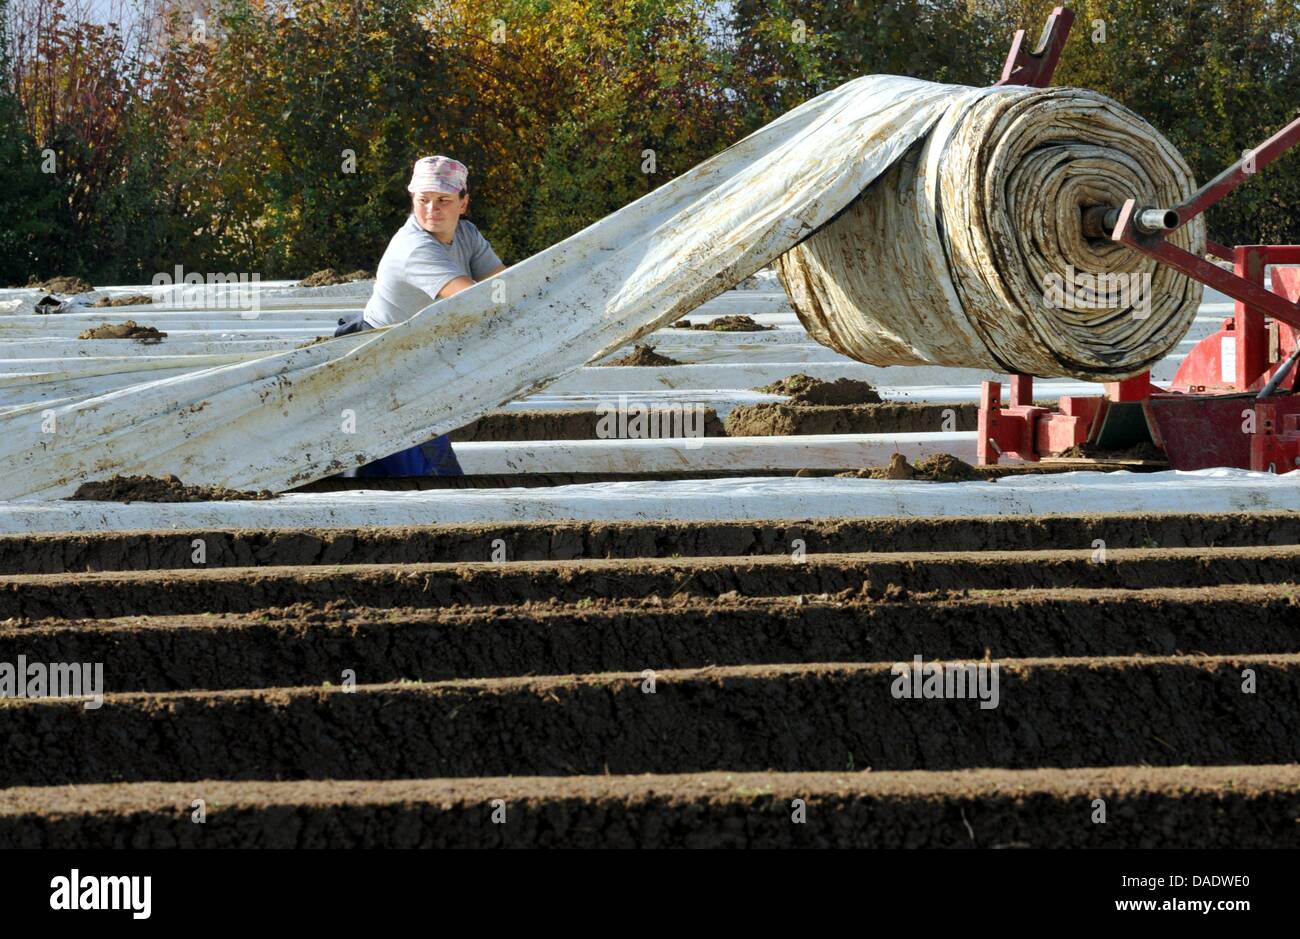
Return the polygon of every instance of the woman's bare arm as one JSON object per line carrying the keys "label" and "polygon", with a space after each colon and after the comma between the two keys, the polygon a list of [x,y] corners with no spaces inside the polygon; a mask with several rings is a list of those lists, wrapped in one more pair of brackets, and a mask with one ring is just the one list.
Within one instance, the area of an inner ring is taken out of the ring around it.
{"label": "woman's bare arm", "polygon": [[[451,296],[474,285],[475,281],[468,277],[460,276],[450,281],[439,291],[438,299]],[[504,271],[506,267],[503,263],[485,276],[483,280],[489,279]]]}

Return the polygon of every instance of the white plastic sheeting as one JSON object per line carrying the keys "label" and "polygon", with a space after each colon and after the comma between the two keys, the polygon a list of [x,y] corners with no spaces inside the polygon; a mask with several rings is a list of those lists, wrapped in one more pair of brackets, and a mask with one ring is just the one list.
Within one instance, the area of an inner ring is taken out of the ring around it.
{"label": "white plastic sheeting", "polygon": [[[434,305],[398,327],[181,373],[140,374],[127,384],[117,375],[95,382],[69,378],[63,387],[0,411],[1,499],[54,498],[68,494],[82,481],[121,473],[180,476],[186,482],[281,490],[367,462],[468,422],[688,312],[774,260],[834,217],[945,115],[952,121],[988,96],[1017,97],[1042,93],[1020,87],[964,88],[893,76],[867,76],[807,102],[687,173],[575,235],[507,270],[496,283],[483,283]],[[235,340],[211,354],[261,353],[257,340]]]}
{"label": "white plastic sheeting", "polygon": [[567,520],[656,520],[798,519],[823,517],[1021,515],[1099,513],[1300,511],[1300,473],[1279,476],[1229,469],[1147,474],[1084,472],[948,484],[840,478],[753,478],[585,484],[531,489],[461,489],[391,492],[373,490],[314,494],[289,494],[264,502],[146,503],[39,502],[0,504],[0,533],[189,528],[349,528],[367,525],[459,524]]}
{"label": "white plastic sheeting", "polygon": [[975,464],[977,433],[973,432],[926,432],[748,437],[670,437],[644,439],[463,442],[455,444],[455,453],[464,472],[471,475],[498,473],[637,473],[703,471],[759,472],[772,470],[847,469],[887,465],[894,453],[900,453],[912,462],[931,455],[945,453]]}

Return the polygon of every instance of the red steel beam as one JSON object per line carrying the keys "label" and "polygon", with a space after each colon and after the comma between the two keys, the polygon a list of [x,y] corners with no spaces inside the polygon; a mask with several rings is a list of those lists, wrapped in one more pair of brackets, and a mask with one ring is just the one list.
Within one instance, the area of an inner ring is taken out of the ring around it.
{"label": "red steel beam", "polygon": [[1031,406],[1033,402],[1033,376],[1014,372],[1010,377],[1011,391],[1011,406]]}
{"label": "red steel beam", "polygon": [[[1293,303],[1259,285],[1225,270],[1203,258],[1177,247],[1161,236],[1142,236],[1135,230],[1134,221],[1137,210],[1136,200],[1130,199],[1123,204],[1111,239],[1127,245],[1200,281],[1261,312],[1293,327],[1300,328],[1300,304]],[[1300,246],[1268,246],[1272,264],[1300,264]],[[1254,246],[1238,246],[1238,251]]]}
{"label": "red steel beam", "polygon": [[1032,54],[1025,51],[1025,30],[1017,30],[1000,79],[994,86],[1007,85],[1021,85],[1035,87],[1047,87],[1051,82],[1074,20],[1074,13],[1070,8],[1058,6],[1051,12],[1039,40],[1038,46]]}
{"label": "red steel beam", "polygon": [[[1269,362],[1268,336],[1265,318],[1247,304],[1239,300],[1234,305],[1234,328],[1237,347],[1235,384],[1237,388],[1244,391],[1261,375],[1268,370]],[[1237,278],[1263,289],[1265,277],[1264,253],[1244,245],[1235,248],[1234,273]]]}
{"label": "red steel beam", "polygon": [[1217,242],[1207,238],[1206,245],[1208,253],[1223,260],[1230,262],[1235,262],[1235,256],[1233,250]]}

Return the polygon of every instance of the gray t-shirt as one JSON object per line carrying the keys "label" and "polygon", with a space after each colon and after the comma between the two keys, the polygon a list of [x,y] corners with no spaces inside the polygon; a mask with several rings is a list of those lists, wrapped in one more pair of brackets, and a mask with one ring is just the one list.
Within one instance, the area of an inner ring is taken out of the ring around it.
{"label": "gray t-shirt", "polygon": [[459,220],[451,245],[446,245],[420,227],[412,214],[407,221],[392,238],[378,266],[374,288],[364,310],[364,318],[371,326],[380,327],[403,322],[433,302],[442,288],[457,276],[466,276],[478,282],[503,263],[474,224],[464,219]]}

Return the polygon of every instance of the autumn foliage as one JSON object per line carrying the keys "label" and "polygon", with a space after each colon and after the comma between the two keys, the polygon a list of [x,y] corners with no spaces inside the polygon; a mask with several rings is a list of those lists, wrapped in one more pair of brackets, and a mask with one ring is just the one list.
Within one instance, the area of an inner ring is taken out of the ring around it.
{"label": "autumn foliage", "polygon": [[[318,268],[372,268],[407,211],[406,179],[416,156],[445,152],[471,167],[471,215],[509,264],[554,243],[649,192],[810,97],[863,73],[886,72],[978,85],[996,79],[1012,33],[1020,25],[1036,34],[1053,3],[1009,0],[824,0],[714,3],[699,0],[421,0],[214,0],[123,8],[116,21],[94,23],[73,0],[0,0],[0,281],[24,284],[30,275],[78,274],[98,283],[140,282],[179,263],[191,270],[259,272],[263,278],[296,277]],[[1056,80],[1107,93],[1142,114],[1179,145],[1203,181],[1297,115],[1300,17],[1295,3],[1270,0],[1078,0],[1076,26]],[[1300,156],[1291,155],[1210,214],[1212,236],[1223,242],[1300,241]]]}

